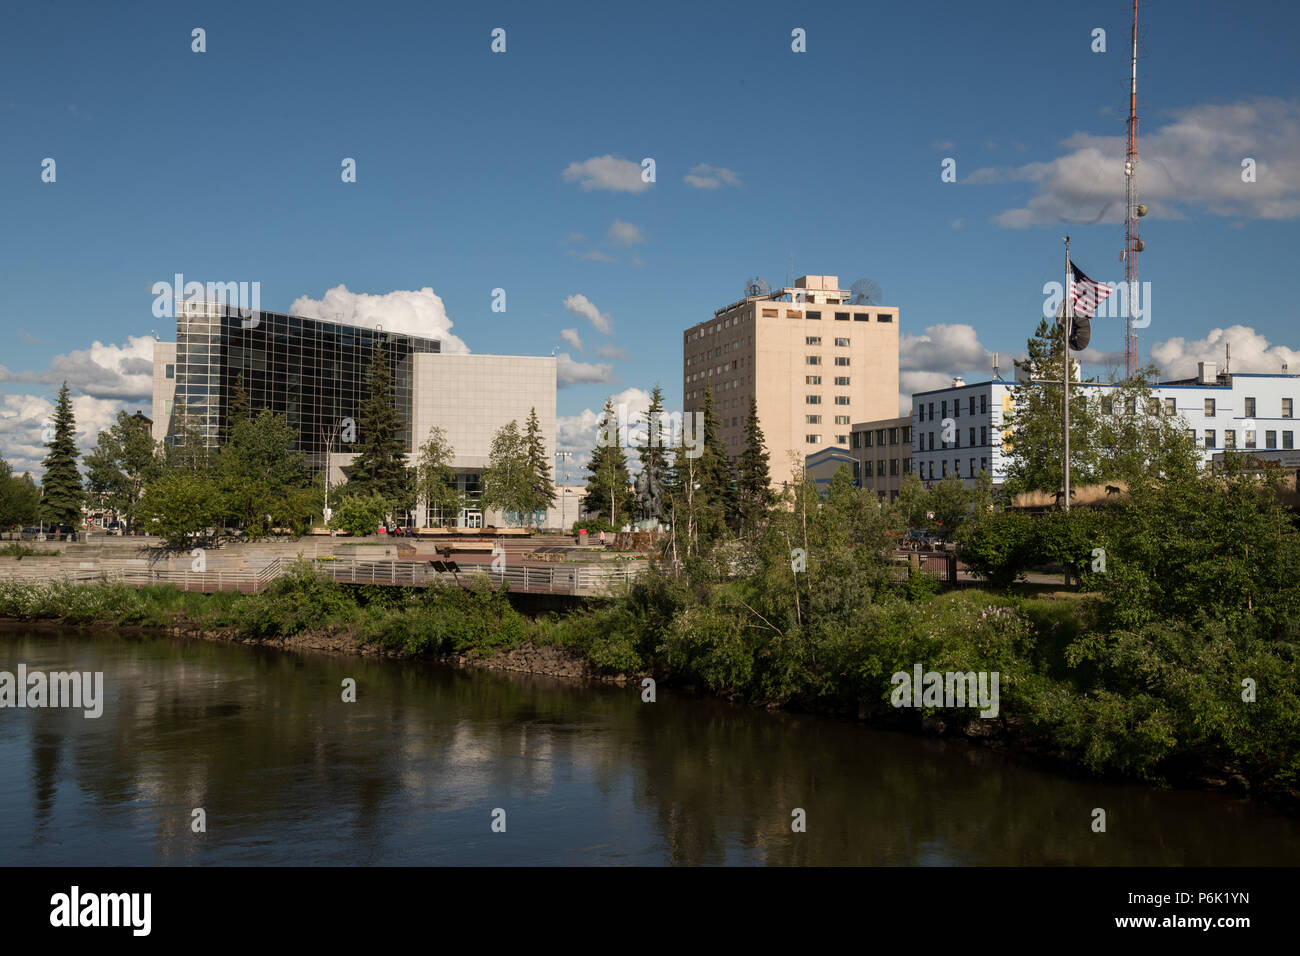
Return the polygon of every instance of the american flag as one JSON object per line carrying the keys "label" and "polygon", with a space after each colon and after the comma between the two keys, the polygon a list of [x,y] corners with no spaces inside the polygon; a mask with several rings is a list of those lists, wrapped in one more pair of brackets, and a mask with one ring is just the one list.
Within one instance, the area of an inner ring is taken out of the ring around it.
{"label": "american flag", "polygon": [[1098,283],[1084,274],[1074,263],[1070,263],[1072,275],[1072,283],[1071,298],[1074,316],[1092,318],[1098,304],[1114,291],[1112,286]]}

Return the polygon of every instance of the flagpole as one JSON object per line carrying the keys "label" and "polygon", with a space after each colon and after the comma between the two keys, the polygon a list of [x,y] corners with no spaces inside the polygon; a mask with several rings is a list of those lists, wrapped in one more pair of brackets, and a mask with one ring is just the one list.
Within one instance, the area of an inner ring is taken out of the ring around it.
{"label": "flagpole", "polygon": [[1063,447],[1063,464],[1064,508],[1067,513],[1070,509],[1070,452],[1069,411],[1070,343],[1069,339],[1072,314],[1072,276],[1069,253],[1069,236],[1064,238],[1065,248],[1065,307],[1063,311],[1063,354],[1064,358],[1063,393],[1063,420],[1064,424]]}

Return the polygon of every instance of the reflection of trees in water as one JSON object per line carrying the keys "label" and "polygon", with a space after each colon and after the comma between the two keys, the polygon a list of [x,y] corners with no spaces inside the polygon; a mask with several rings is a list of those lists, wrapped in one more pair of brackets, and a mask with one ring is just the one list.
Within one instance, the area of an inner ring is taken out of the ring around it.
{"label": "reflection of trees in water", "polygon": [[[902,734],[873,732],[847,722],[757,711],[661,691],[657,704],[642,704],[638,687],[616,688],[359,658],[311,656],[206,643],[96,637],[9,643],[7,657],[55,669],[104,670],[108,702],[99,721],[86,721],[75,711],[34,711],[30,741],[35,825],[48,825],[59,787],[73,779],[97,813],[147,814],[159,862],[241,858],[238,849],[279,862],[338,862],[342,847],[360,863],[384,863],[402,852],[463,838],[462,828],[437,834],[452,814],[479,814],[486,834],[491,807],[556,802],[590,783],[603,792],[603,809],[615,811],[607,841],[624,859],[689,864],[847,864],[986,863],[1159,864],[1285,862],[1300,857],[1300,825],[1251,806],[1200,794],[1114,788],[1024,768],[982,748]],[[588,829],[600,810],[577,802],[555,838],[579,847],[606,836]],[[1110,833],[1093,835],[1088,825],[1093,806],[1108,809]],[[206,807],[209,833],[190,833],[190,810]],[[358,703],[340,701],[342,678],[357,679]],[[807,810],[807,833],[791,832],[791,810]],[[557,863],[570,846],[552,846]]]}

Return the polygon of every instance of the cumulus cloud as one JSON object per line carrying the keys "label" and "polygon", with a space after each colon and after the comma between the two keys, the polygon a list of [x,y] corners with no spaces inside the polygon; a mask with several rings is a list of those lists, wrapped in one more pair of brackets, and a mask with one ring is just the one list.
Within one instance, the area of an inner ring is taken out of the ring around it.
{"label": "cumulus cloud", "polygon": [[626,245],[644,242],[644,237],[639,227],[631,223],[615,219],[608,230],[608,239]]}
{"label": "cumulus cloud", "polygon": [[[1193,210],[1230,218],[1285,220],[1300,218],[1300,100],[1260,97],[1227,104],[1203,104],[1174,111],[1172,121],[1143,133],[1139,191],[1150,215],[1179,220]],[[1006,210],[995,219],[1002,227],[1017,228],[1063,221],[1077,223],[1122,222],[1124,214],[1125,179],[1124,172],[1125,137],[1076,132],[1062,143],[1067,152],[1053,160],[1012,167],[989,167],[974,171],[965,181],[972,184],[1034,183],[1037,191],[1025,206]],[[1254,182],[1243,182],[1243,160],[1254,160]]]}
{"label": "cumulus cloud", "polygon": [[561,338],[572,347],[581,352],[584,351],[583,344],[576,328],[567,328],[560,331]]}
{"label": "cumulus cloud", "polygon": [[[42,432],[54,413],[54,402],[46,397],[28,394],[7,394],[0,397],[0,455],[20,474],[29,470],[39,483],[43,470],[42,461],[48,451],[42,440]],[[120,410],[135,411],[141,403],[129,403],[82,394],[72,396],[73,413],[76,423],[76,441],[82,456],[95,445],[100,431],[110,427]],[[143,406],[142,411],[149,415],[150,409]]]}
{"label": "cumulus cloud", "polygon": [[450,332],[453,324],[440,297],[429,286],[418,290],[397,290],[383,294],[354,293],[341,284],[326,292],[320,301],[304,295],[294,300],[289,310],[292,314],[370,328],[382,327],[384,331],[418,336],[440,340],[442,353],[461,354],[470,352],[469,346]]}
{"label": "cumulus cloud", "polygon": [[154,339],[149,336],[129,336],[126,345],[107,344],[96,341],[88,349],[76,350],[54,356],[48,369],[37,371],[16,371],[0,366],[0,382],[30,383],[57,386],[67,381],[71,390],[95,397],[141,400],[152,399],[152,368]]}
{"label": "cumulus cloud", "polygon": [[1225,345],[1231,345],[1231,370],[1235,372],[1279,373],[1283,363],[1287,363],[1292,371],[1300,372],[1300,351],[1281,345],[1270,345],[1267,339],[1250,327],[1235,325],[1226,328],[1214,328],[1202,339],[1173,338],[1156,343],[1151,347],[1151,358],[1160,369],[1162,378],[1176,379],[1192,377],[1196,374],[1198,361],[1214,361],[1222,371],[1225,358]]}
{"label": "cumulus cloud", "polygon": [[608,313],[601,313],[597,307],[583,294],[572,294],[565,299],[563,305],[575,316],[588,320],[594,328],[603,333],[607,334],[611,333],[611,319]]}
{"label": "cumulus cloud", "polygon": [[610,382],[613,378],[612,366],[606,363],[584,363],[573,359],[569,353],[564,352],[557,355],[557,387],[565,387],[577,384],[597,384]]}
{"label": "cumulus cloud", "polygon": [[[561,416],[557,418],[557,445],[559,450],[570,451],[575,455],[570,468],[571,479],[580,475],[595,446],[598,425],[603,409],[603,401],[596,409],[588,408],[574,416]],[[649,408],[650,393],[642,388],[630,387],[622,391],[609,396],[614,405],[616,418],[620,404],[626,408],[626,421],[631,425],[630,429],[620,429],[620,436],[629,454],[628,463],[634,473],[640,468],[634,452],[627,448],[628,438],[627,431],[631,430],[633,441],[644,438],[637,430]]]}
{"label": "cumulus cloud", "polygon": [[584,191],[603,190],[623,192],[643,192],[653,184],[642,179],[642,167],[640,163],[607,154],[603,156],[589,158],[583,161],[570,163],[563,173],[565,182],[578,182]]}
{"label": "cumulus cloud", "polygon": [[708,164],[698,164],[690,170],[684,178],[685,182],[695,188],[706,189],[715,189],[724,185],[731,186],[740,186],[740,179],[737,173],[730,169],[712,166]]}
{"label": "cumulus cloud", "polygon": [[975,329],[967,324],[938,324],[927,327],[924,334],[916,335],[905,333],[899,339],[899,372],[932,372],[946,378],[968,370],[988,367],[990,351],[980,344]]}
{"label": "cumulus cloud", "polygon": [[595,349],[597,357],[606,359],[617,360],[626,360],[627,354],[624,348],[608,344],[598,344]]}

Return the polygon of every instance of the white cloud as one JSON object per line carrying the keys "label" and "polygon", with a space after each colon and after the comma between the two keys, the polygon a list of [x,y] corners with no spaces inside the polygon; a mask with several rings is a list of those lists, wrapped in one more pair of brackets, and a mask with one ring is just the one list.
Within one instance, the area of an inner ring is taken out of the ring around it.
{"label": "white cloud", "polygon": [[381,326],[384,331],[418,336],[440,340],[442,353],[461,354],[470,353],[469,347],[450,331],[453,324],[440,297],[428,286],[418,290],[397,290],[383,294],[354,293],[341,284],[326,292],[320,301],[303,295],[292,303],[289,310],[291,314],[371,328]]}
{"label": "white cloud", "polygon": [[71,389],[96,397],[142,400],[152,400],[152,367],[154,339],[150,336],[129,336],[126,345],[106,344],[95,340],[89,348],[56,355],[47,370],[33,372],[17,372],[0,365],[0,382],[17,382],[57,386],[67,381]]}
{"label": "white cloud", "polygon": [[612,241],[627,245],[644,242],[644,237],[639,227],[631,223],[615,219],[609,228],[608,237]]}
{"label": "white cloud", "polygon": [[611,319],[608,313],[601,313],[595,305],[583,294],[572,294],[565,299],[563,305],[575,316],[588,320],[594,328],[603,333],[607,334],[611,333]]}
{"label": "white cloud", "polygon": [[653,184],[642,180],[642,164],[608,154],[604,156],[589,158],[581,162],[573,162],[562,172],[565,182],[579,181],[583,191],[604,190],[624,192],[643,192]]}
{"label": "white cloud", "polygon": [[[570,480],[582,480],[582,470],[595,446],[598,423],[603,412],[603,401],[596,409],[589,408],[574,416],[560,416],[557,420],[557,445],[559,449],[575,453],[569,469]],[[631,427],[633,440],[641,437],[636,432],[649,408],[650,394],[647,390],[635,387],[630,387],[620,392],[610,395],[617,417],[620,404],[626,407],[626,420]],[[629,465],[634,473],[640,468],[634,451],[627,447],[627,430],[621,430]]]}
{"label": "white cloud", "polygon": [[988,368],[990,351],[980,344],[975,329],[968,324],[938,324],[927,327],[923,335],[902,334],[899,344],[899,372],[924,372],[933,373],[945,378],[973,369]]}
{"label": "white cloud", "polygon": [[[19,475],[28,470],[39,483],[43,470],[42,461],[48,452],[42,440],[42,432],[54,412],[54,402],[44,397],[28,394],[9,394],[0,397],[0,453]],[[151,409],[136,402],[134,406],[110,399],[102,399],[87,395],[72,395],[72,402],[78,448],[83,456],[95,445],[100,431],[111,426],[119,411],[140,409],[148,416]]]}
{"label": "white cloud", "polygon": [[567,328],[560,331],[561,338],[572,347],[581,352],[585,351],[584,350],[583,344],[576,328]]}
{"label": "white cloud", "polygon": [[580,256],[581,260],[607,262],[612,262],[616,261],[613,257],[597,249],[593,249]]}
{"label": "white cloud", "polygon": [[557,387],[561,388],[576,384],[597,384],[610,382],[613,378],[612,366],[605,363],[584,363],[573,359],[569,353],[564,352],[557,355]]}
{"label": "white cloud", "polygon": [[686,183],[696,188],[705,189],[716,189],[723,185],[732,186],[740,186],[740,178],[733,170],[721,167],[715,167],[708,164],[698,164],[683,178]]}
{"label": "white cloud", "polygon": [[[1300,218],[1300,100],[1259,97],[1227,104],[1204,104],[1175,111],[1173,121],[1144,133],[1139,168],[1140,194],[1152,217],[1180,219],[1192,210],[1230,218],[1289,220]],[[1065,221],[1077,223],[1122,222],[1124,214],[1125,177],[1124,170],[1125,137],[1077,132],[1062,143],[1069,152],[1053,160],[1014,167],[990,167],[974,171],[965,181],[974,184],[1025,182],[1038,184],[1036,194],[1022,207],[1004,210],[995,220],[1007,229]],[[1242,182],[1242,161],[1248,158],[1256,161],[1255,182]]]}
{"label": "white cloud", "polygon": [[626,360],[627,354],[625,348],[603,343],[596,346],[595,353],[599,358],[615,360]]}
{"label": "white cloud", "polygon": [[1156,343],[1151,348],[1152,361],[1159,367],[1163,379],[1175,379],[1192,377],[1197,373],[1197,361],[1214,361],[1222,371],[1225,359],[1225,345],[1231,344],[1231,370],[1237,372],[1278,373],[1283,363],[1288,363],[1291,371],[1300,372],[1300,352],[1282,345],[1270,345],[1267,339],[1250,327],[1235,325],[1224,329],[1214,328],[1203,338],[1193,340],[1177,337]]}

